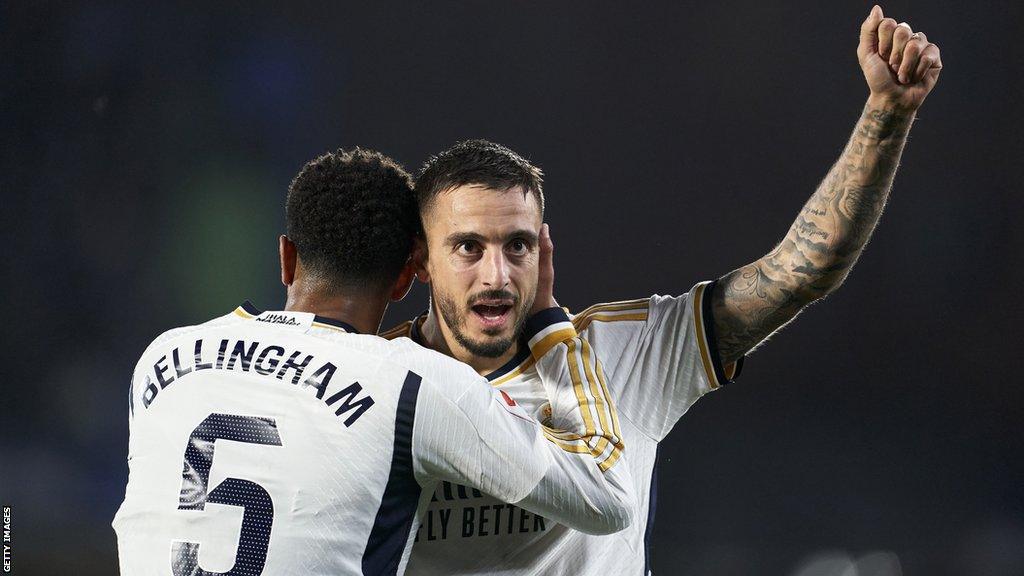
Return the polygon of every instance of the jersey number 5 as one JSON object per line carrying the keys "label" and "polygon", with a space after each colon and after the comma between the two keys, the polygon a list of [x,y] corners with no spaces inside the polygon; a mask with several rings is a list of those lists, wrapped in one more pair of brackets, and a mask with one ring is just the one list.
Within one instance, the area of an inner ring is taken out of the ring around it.
{"label": "jersey number 5", "polygon": [[214,413],[201,422],[192,432],[185,450],[178,510],[204,510],[206,502],[238,506],[244,508],[235,563],[228,572],[220,573],[209,572],[198,566],[200,543],[176,541],[172,543],[171,560],[173,575],[180,576],[258,576],[264,569],[273,521],[273,502],[267,491],[260,485],[248,480],[227,477],[208,493],[209,474],[213,459],[216,440],[221,439],[247,443],[281,446],[275,419]]}

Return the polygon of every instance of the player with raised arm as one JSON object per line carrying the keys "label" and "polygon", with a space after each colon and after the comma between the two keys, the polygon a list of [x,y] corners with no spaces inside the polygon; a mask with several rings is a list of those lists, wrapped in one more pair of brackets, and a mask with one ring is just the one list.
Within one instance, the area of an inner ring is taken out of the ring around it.
{"label": "player with raised arm", "polygon": [[509,513],[520,507],[597,535],[626,528],[635,510],[627,467],[615,464],[623,445],[613,424],[597,429],[585,423],[594,415],[614,414],[609,397],[578,396],[571,379],[571,350],[585,345],[562,310],[552,307],[550,241],[543,253],[546,287],[525,329],[532,337],[530,349],[548,394],[543,426],[464,364],[403,339],[388,341],[375,335],[389,300],[404,297],[413,279],[409,253],[419,226],[411,179],[395,162],[376,152],[358,150],[324,155],[306,165],[290,186],[287,201],[287,235],[280,238],[281,275],[288,292],[285,310],[263,312],[248,303],[208,323],[166,331],[145,350],[135,370],[129,394],[129,478],[125,499],[114,520],[123,575],[393,575],[402,573],[421,517],[437,481],[448,480],[498,496]]}
{"label": "player with raised arm", "polygon": [[[655,507],[654,471],[658,444],[696,400],[735,378],[745,354],[814,301],[837,289],[854,264],[880,217],[915,112],[935,84],[941,68],[939,49],[921,33],[886,17],[876,5],[862,26],[857,54],[871,94],[843,154],[804,207],[782,242],[766,256],[711,282],[702,282],[680,297],[659,296],[592,306],[573,317],[573,323],[587,339],[572,351],[571,375],[583,395],[608,390],[617,407],[622,436],[630,448],[629,458],[640,521],[619,534],[593,537],[551,521],[522,522],[515,530],[493,529],[494,497],[442,484],[426,512],[433,522],[421,528],[408,571],[417,576],[464,574],[543,575],[641,575],[649,572],[648,543]],[[427,313],[384,334],[388,337],[407,336],[468,363],[537,417],[543,416],[544,394],[535,365],[518,335],[537,281],[535,240],[544,215],[540,171],[508,148],[484,141],[467,141],[429,159],[416,182],[426,241],[417,251],[418,277],[430,284],[431,304]],[[585,424],[599,427],[605,424],[595,419]]]}

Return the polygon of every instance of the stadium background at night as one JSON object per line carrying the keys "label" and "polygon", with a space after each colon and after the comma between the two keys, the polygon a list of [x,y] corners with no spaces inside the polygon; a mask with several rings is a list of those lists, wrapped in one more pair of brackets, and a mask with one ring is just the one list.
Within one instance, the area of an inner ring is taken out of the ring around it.
{"label": "stadium background at night", "polygon": [[[683,292],[700,280],[715,278],[770,251],[839,153],[864,103],[866,88],[855,58],[858,27],[871,5],[863,2],[481,3],[361,3],[213,6],[172,1],[163,3],[3,3],[0,7],[0,189],[3,193],[4,251],[0,501],[11,508],[14,574],[106,575],[116,572],[116,544],[110,521],[125,491],[128,381],[136,359],[150,340],[169,327],[202,322],[249,299],[264,309],[283,305],[276,250],[286,186],[304,162],[327,150],[358,145],[378,149],[415,169],[426,157],[461,139],[482,137],[508,145],[544,168],[547,215],[556,245],[557,299],[577,312],[591,303]],[[749,358],[740,381],[699,401],[661,446],[654,574],[1009,576],[1024,573],[1024,390],[1017,375],[1022,337],[1022,92],[1021,4],[900,1],[884,4],[887,13],[911,22],[942,47],[945,70],[915,124],[883,221],[847,283]],[[420,286],[384,320],[387,328],[426,308],[426,291]]]}

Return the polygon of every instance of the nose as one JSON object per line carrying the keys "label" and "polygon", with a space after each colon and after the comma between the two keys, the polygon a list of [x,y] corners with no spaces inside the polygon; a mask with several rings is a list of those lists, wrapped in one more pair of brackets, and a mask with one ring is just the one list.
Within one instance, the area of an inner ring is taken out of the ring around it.
{"label": "nose", "polygon": [[509,283],[509,267],[505,255],[502,250],[493,250],[487,252],[481,263],[481,268],[480,277],[483,285],[491,289],[501,289],[506,287]]}

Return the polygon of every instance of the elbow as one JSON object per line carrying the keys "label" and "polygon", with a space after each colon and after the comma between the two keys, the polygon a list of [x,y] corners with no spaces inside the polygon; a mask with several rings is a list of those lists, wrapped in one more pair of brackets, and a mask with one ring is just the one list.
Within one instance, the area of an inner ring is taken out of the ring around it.
{"label": "elbow", "polygon": [[593,517],[586,527],[579,530],[592,535],[607,535],[622,531],[631,526],[636,518],[636,509],[635,500],[632,494],[626,491],[622,491],[609,501],[606,505],[599,508],[592,508]]}
{"label": "elbow", "polygon": [[607,517],[607,522],[602,523],[600,531],[593,534],[597,535],[607,535],[617,533],[630,527],[635,520],[633,507],[623,507]]}
{"label": "elbow", "polygon": [[624,508],[602,516],[586,529],[580,531],[593,535],[610,535],[621,531],[631,526],[634,520],[633,510],[630,508]]}
{"label": "elbow", "polygon": [[850,271],[850,266],[846,263],[837,263],[830,266],[824,266],[813,274],[806,276],[790,288],[793,297],[801,308],[826,297],[836,291],[844,282]]}

